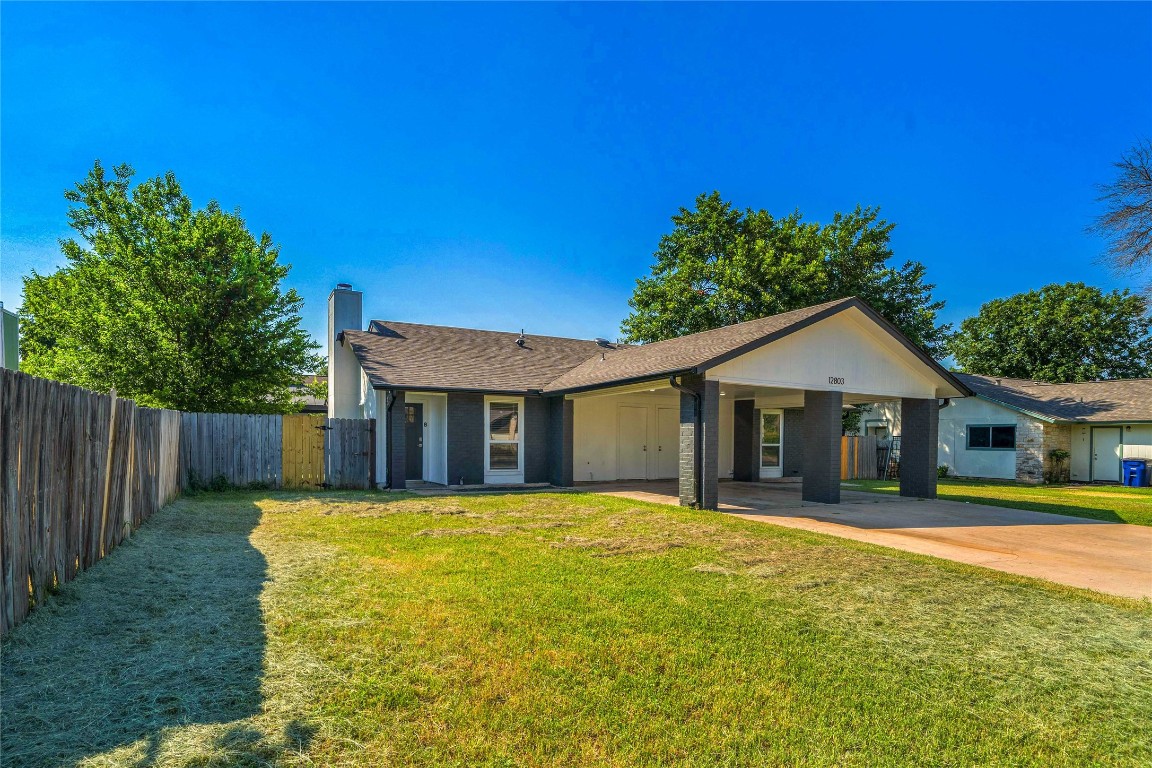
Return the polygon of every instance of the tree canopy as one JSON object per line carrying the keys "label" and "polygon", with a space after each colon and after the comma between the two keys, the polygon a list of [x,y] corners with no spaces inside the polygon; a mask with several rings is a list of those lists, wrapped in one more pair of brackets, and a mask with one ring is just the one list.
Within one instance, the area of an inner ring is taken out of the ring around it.
{"label": "tree canopy", "polygon": [[1088,380],[1145,377],[1152,376],[1152,318],[1148,314],[1148,300],[1125,289],[1107,293],[1081,282],[1051,285],[984,304],[976,316],[964,320],[952,344],[954,357],[963,370],[970,373],[1064,383]]}
{"label": "tree canopy", "polygon": [[[1118,172],[1114,181],[1100,186],[1100,202],[1104,204],[1104,209],[1090,230],[1102,235],[1108,243],[1104,258],[1116,271],[1133,279],[1140,273],[1152,276],[1152,141],[1144,140],[1123,155],[1115,165]],[[1152,295],[1152,278],[1145,288]]]}
{"label": "tree canopy", "polygon": [[739,210],[715,192],[697,197],[693,211],[683,208],[672,218],[673,230],[661,237],[650,276],[640,278],[629,304],[633,310],[621,324],[628,341],[651,342],[789,311],[853,295],[860,297],[935,357],[944,357],[951,327],[937,323],[937,314],[944,304],[932,298],[933,285],[924,282],[925,266],[914,260],[891,266],[890,234],[895,225],[879,218],[878,208],[859,207],[847,214],[837,213],[827,225],[804,221],[799,211],[777,219],[764,210]]}
{"label": "tree canopy", "polygon": [[132,167],[117,166],[110,179],[98,161],[83,181],[67,192],[69,222],[78,238],[60,241],[67,265],[51,275],[32,274],[24,279],[22,367],[26,372],[100,391],[111,389],[144,405],[194,411],[273,413],[299,409],[290,387],[323,365],[317,347],[300,326],[303,301],[295,290],[281,286],[290,268],[279,261],[279,249],[266,232],[254,238],[238,212],[227,213],[215,201],[195,210],[172,172],[131,187]]}

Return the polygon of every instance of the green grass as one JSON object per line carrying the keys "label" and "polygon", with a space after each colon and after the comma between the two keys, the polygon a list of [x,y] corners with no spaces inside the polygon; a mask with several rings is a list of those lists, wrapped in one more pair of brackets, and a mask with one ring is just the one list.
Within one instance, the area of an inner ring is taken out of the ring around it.
{"label": "green grass", "polygon": [[[949,479],[938,481],[938,496],[942,499],[1037,511],[1102,520],[1152,526],[1152,488],[1140,488],[1100,485],[1031,485],[1006,481]],[[851,480],[845,486],[882,493],[898,493],[899,481],[873,480]]]}
{"label": "green grass", "polygon": [[160,512],[124,546],[36,611],[2,646],[2,740],[5,765],[165,766],[286,765],[366,766],[739,765],[1148,765],[1152,755],[1152,606],[830,537],[707,513],[584,494],[408,498],[382,494],[225,493],[186,498]]}

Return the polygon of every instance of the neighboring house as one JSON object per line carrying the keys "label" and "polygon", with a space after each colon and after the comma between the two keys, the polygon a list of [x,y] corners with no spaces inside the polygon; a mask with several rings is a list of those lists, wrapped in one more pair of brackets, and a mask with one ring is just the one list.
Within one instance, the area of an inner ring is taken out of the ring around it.
{"label": "neighboring house", "polygon": [[303,406],[300,413],[309,414],[326,414],[328,411],[327,401],[316,397],[310,387],[314,385],[319,377],[315,375],[303,375],[301,385],[292,387],[293,393],[303,401]]}
{"label": "neighboring house", "polygon": [[[973,391],[976,397],[953,401],[940,411],[939,438],[939,461],[957,476],[1041,482],[1047,479],[1068,479],[1078,482],[1118,482],[1121,477],[1121,461],[1125,458],[1152,458],[1152,379],[1135,379],[1059,384],[956,373],[956,377]],[[901,433],[899,403],[879,403],[861,420],[865,433]],[[1055,449],[1070,451],[1070,460],[1054,464],[1048,454]]]}
{"label": "neighboring house", "polygon": [[4,304],[0,303],[0,368],[19,370],[19,346],[18,315],[3,308]]}
{"label": "neighboring house", "polygon": [[936,412],[938,399],[970,394],[967,388],[858,298],[847,299],[670,340],[636,345],[375,320],[363,329],[361,293],[342,283],[329,297],[329,416],[377,418],[378,477],[397,490],[411,480],[451,486],[542,484],[566,486],[589,481],[678,479],[682,504],[710,508],[717,506],[717,481],[800,477],[804,499],[838,502],[842,409],[852,404],[901,399],[906,419],[924,424],[924,440],[906,440],[902,493],[934,497],[936,481]]}

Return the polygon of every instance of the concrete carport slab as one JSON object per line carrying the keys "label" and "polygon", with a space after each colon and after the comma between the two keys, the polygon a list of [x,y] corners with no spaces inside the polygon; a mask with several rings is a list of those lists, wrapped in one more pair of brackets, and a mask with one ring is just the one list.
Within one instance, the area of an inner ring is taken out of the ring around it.
{"label": "concrete carport slab", "polygon": [[[749,520],[802,529],[890,547],[1129,598],[1152,599],[1152,528],[1030,511],[948,501],[910,499],[845,489],[839,505],[818,504],[801,500],[799,483],[719,483],[719,511]],[[673,505],[679,504],[675,481],[655,482],[586,484],[580,490]]]}

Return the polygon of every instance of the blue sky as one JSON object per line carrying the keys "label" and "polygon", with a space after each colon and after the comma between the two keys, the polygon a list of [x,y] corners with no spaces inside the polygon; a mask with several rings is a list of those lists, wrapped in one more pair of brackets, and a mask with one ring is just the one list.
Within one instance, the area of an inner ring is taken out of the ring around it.
{"label": "blue sky", "polygon": [[56,239],[68,234],[62,193],[100,159],[108,166],[129,161],[143,178],[173,169],[198,206],[212,199],[241,210],[251,228],[270,232],[293,267],[289,281],[305,297],[307,328],[322,339],[327,291],[340,280],[363,288],[369,317],[588,337],[616,335],[636,278],[647,273],[657,241],[678,208],[713,188],[738,205],[822,221],[859,203],[878,206],[895,223],[896,258],[923,260],[953,323],[973,313],[986,300],[1055,282],[1079,280],[1109,288],[1135,284],[1111,276],[1093,262],[1102,244],[1082,231],[1097,210],[1094,185],[1111,177],[1111,163],[1152,128],[1152,4],[737,4],[727,5],[41,4],[5,3],[0,11],[0,299],[9,307],[20,304],[20,276],[60,265]]}

